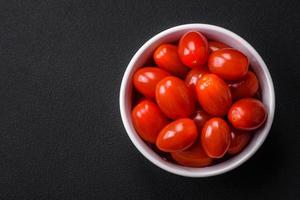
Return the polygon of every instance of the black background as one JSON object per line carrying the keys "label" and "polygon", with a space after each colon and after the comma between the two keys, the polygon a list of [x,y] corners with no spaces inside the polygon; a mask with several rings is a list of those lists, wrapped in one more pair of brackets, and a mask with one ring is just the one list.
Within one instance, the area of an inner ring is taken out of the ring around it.
{"label": "black background", "polygon": [[[102,1],[24,1],[1,1],[0,6],[0,199],[157,199],[300,199],[300,142],[299,99],[300,85],[299,44],[300,5],[298,0],[288,1],[217,1],[213,0],[199,1],[139,1]],[[256,48],[267,64],[274,82],[276,97],[276,112],[272,130],[262,148],[244,165],[228,173],[216,177],[193,179],[173,175],[158,168],[145,159],[136,149],[128,138],[121,121],[118,100],[121,78],[130,59],[140,46],[151,37],[166,28],[185,23],[206,23],[218,25],[229,29],[243,37]]]}

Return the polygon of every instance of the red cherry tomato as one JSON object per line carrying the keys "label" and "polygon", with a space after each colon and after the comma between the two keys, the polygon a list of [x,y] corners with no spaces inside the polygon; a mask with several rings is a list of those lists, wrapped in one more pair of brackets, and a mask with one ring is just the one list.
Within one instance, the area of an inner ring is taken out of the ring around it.
{"label": "red cherry tomato", "polygon": [[197,128],[193,120],[187,118],[183,118],[172,122],[164,127],[160,132],[157,138],[156,142],[156,146],[161,150],[167,152],[172,152],[184,150],[191,146],[195,141],[197,137],[198,133]]}
{"label": "red cherry tomato", "polygon": [[229,83],[229,87],[231,91],[232,97],[235,100],[248,97],[253,97],[256,93],[258,90],[259,84],[255,74],[253,72],[249,71],[248,72],[240,81]]}
{"label": "red cherry tomato", "polygon": [[211,53],[217,50],[225,48],[230,48],[229,46],[223,43],[214,41],[208,41],[208,46],[210,53]]}
{"label": "red cherry tomato", "polygon": [[267,117],[267,112],[265,107],[263,103],[256,99],[252,98],[245,98],[240,100],[239,100],[233,104],[228,113],[228,118],[231,123],[235,128],[243,130],[253,130],[259,128],[265,121]]}
{"label": "red cherry tomato", "polygon": [[212,52],[214,53],[211,53],[208,59],[208,64],[209,70],[213,73],[218,75],[222,78],[226,80],[233,81],[238,80],[245,76],[248,70],[248,67],[249,63],[248,59],[244,54],[237,50],[230,48],[225,48]]}
{"label": "red cherry tomato", "polygon": [[203,167],[212,164],[213,160],[213,159],[208,156],[207,155],[203,149],[200,142],[196,142],[194,145],[186,150],[182,151],[179,151],[171,153],[172,158],[179,164],[184,166],[193,167]]}
{"label": "red cherry tomato", "polygon": [[209,72],[206,68],[202,67],[204,68],[195,68],[191,70],[190,70],[185,79],[185,82],[188,87],[191,88],[192,92],[195,92],[195,86],[198,80],[205,74],[209,73]]}
{"label": "red cherry tomato", "polygon": [[156,50],[153,55],[155,63],[161,68],[169,72],[174,75],[182,78],[187,74],[188,70],[188,69],[180,60],[178,56],[178,50],[177,46],[169,44],[161,44]]}
{"label": "red cherry tomato", "polygon": [[242,151],[248,143],[250,141],[251,137],[251,133],[246,131],[239,130],[232,128],[231,129],[231,143],[229,148],[227,152],[232,155],[236,154]]}
{"label": "red cherry tomato", "polygon": [[169,73],[163,70],[156,67],[143,67],[145,68],[141,68],[136,71],[133,77],[133,83],[135,87],[139,92],[147,97],[155,98],[155,91],[157,83],[164,78],[171,75]]}
{"label": "red cherry tomato", "polygon": [[220,78],[217,75],[213,74],[206,74],[197,82],[196,89],[198,100],[201,105],[206,112],[211,115],[216,116],[225,116],[230,107],[232,102],[230,90],[227,84]]}
{"label": "red cherry tomato", "polygon": [[179,42],[178,51],[179,56],[182,62],[187,66],[191,68],[198,68],[202,66],[206,63],[208,54],[208,43],[206,39],[201,33],[192,31],[187,33],[182,36]]}
{"label": "red cherry tomato", "polygon": [[158,106],[150,100],[145,99],[145,100],[140,101],[140,103],[135,106],[132,111],[132,118],[133,124],[137,132],[140,136],[140,137],[146,141],[151,143],[155,143],[158,135],[161,130],[168,122],[167,118],[165,116],[160,110]]}
{"label": "red cherry tomato", "polygon": [[194,121],[197,126],[199,132],[200,131],[201,131],[206,121],[207,121],[212,117],[204,111],[202,110],[198,110],[193,118]]}
{"label": "red cherry tomato", "polygon": [[219,118],[212,118],[206,122],[202,130],[201,135],[201,139],[202,145],[205,151],[209,157],[214,158],[220,158],[224,156],[227,151],[229,147],[231,142],[231,138],[230,129],[227,123],[223,119]]}
{"label": "red cherry tomato", "polygon": [[191,92],[182,80],[176,77],[170,76],[169,76],[160,81],[157,85],[156,90],[156,100],[160,108],[169,118],[174,119],[182,118],[190,116],[195,110],[195,100]]}

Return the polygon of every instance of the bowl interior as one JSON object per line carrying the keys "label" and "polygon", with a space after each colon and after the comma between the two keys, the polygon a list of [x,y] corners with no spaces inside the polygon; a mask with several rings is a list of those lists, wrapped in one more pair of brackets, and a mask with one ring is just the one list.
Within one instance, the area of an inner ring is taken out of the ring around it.
{"label": "bowl interior", "polygon": [[[194,177],[202,177],[215,175],[226,172],[238,166],[252,156],[261,145],[265,139],[271,126],[273,119],[275,103],[273,84],[267,68],[265,64],[259,55],[252,46],[248,44],[245,40],[232,32],[217,26],[202,24],[190,24],[175,27],[162,32],[152,38],[142,46],[134,56],[128,66],[124,75],[120,93],[120,104],[122,119],[127,132],[133,143],[144,156],[156,165],[172,173],[185,176]],[[268,110],[268,118],[263,127],[256,131],[251,141],[243,151],[237,155],[223,162],[212,166],[201,168],[194,168],[181,166],[170,162],[164,159],[157,154],[139,137],[134,128],[131,119],[132,97],[132,77],[137,68],[142,66],[151,58],[154,51],[160,44],[165,43],[177,42],[183,34],[192,30],[201,32],[210,40],[216,40],[224,43],[243,52],[249,59],[251,67],[255,72],[259,80],[263,103],[265,104]]]}

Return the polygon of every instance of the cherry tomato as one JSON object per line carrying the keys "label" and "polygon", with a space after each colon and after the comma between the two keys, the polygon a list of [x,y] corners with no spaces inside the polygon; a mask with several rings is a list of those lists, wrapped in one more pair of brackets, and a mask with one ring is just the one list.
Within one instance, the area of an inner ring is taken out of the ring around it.
{"label": "cherry tomato", "polygon": [[160,108],[169,118],[174,119],[182,118],[190,116],[195,110],[195,100],[191,92],[182,80],[176,77],[170,76],[169,76],[160,81],[157,85],[156,90],[156,100]]}
{"label": "cherry tomato", "polygon": [[229,87],[231,91],[232,97],[235,100],[248,97],[253,97],[256,93],[258,90],[259,84],[255,74],[253,72],[249,71],[247,73],[240,81],[229,83]]}
{"label": "cherry tomato", "polygon": [[230,48],[229,46],[223,43],[214,41],[208,41],[208,46],[210,53],[211,53],[217,50],[225,48]]}
{"label": "cherry tomato", "polygon": [[193,167],[203,167],[212,164],[213,160],[213,159],[208,156],[207,155],[203,149],[200,141],[198,142],[197,142],[191,147],[186,150],[182,151],[179,151],[171,153],[172,158],[179,164],[184,166]]}
{"label": "cherry tomato", "polygon": [[217,75],[213,74],[206,74],[197,82],[196,89],[198,100],[201,105],[206,112],[211,115],[216,116],[222,116],[226,115],[230,107],[232,102],[230,90],[227,84],[220,78]]}
{"label": "cherry tomato", "polygon": [[224,156],[227,151],[229,147],[231,142],[231,138],[230,129],[227,123],[223,119],[219,118],[212,118],[206,122],[202,130],[201,135],[201,139],[202,145],[205,151],[209,157],[214,158],[220,158]]}
{"label": "cherry tomato", "polygon": [[228,113],[228,118],[231,123],[235,128],[243,130],[253,130],[259,128],[265,121],[267,117],[267,112],[265,107],[263,103],[256,99],[252,98],[245,98],[240,100],[239,100],[233,104]]}
{"label": "cherry tomato", "polygon": [[194,121],[197,126],[199,132],[200,131],[201,131],[206,121],[210,119],[212,117],[204,111],[202,110],[198,110],[193,118]]}
{"label": "cherry tomato", "polygon": [[209,73],[209,72],[206,68],[202,67],[204,68],[195,68],[191,70],[190,70],[185,79],[185,82],[188,87],[191,88],[192,92],[195,92],[195,86],[198,80],[205,74]]}
{"label": "cherry tomato", "polygon": [[238,80],[245,76],[248,70],[248,67],[249,63],[248,59],[244,54],[237,50],[230,48],[225,48],[212,52],[214,53],[211,53],[208,59],[208,64],[209,70],[213,73],[218,75],[222,78],[226,80],[233,81]]}
{"label": "cherry tomato", "polygon": [[179,57],[183,63],[187,66],[191,68],[198,68],[202,66],[207,62],[208,50],[208,43],[206,39],[201,33],[192,31],[187,33],[182,36],[179,42],[178,51]]}
{"label": "cherry tomato", "polygon": [[168,121],[166,117],[160,110],[158,106],[153,102],[150,100],[146,99],[141,101],[133,108],[132,113],[132,118],[133,124],[137,132],[140,136],[140,137],[146,141],[151,143],[155,143],[158,135],[162,128],[166,125],[167,125]]}
{"label": "cherry tomato", "polygon": [[178,56],[178,50],[177,46],[169,44],[161,44],[156,50],[153,55],[155,63],[161,68],[169,72],[174,75],[182,78],[187,74],[188,70],[188,69],[181,61]]}
{"label": "cherry tomato", "polygon": [[145,68],[141,68],[136,71],[133,77],[133,83],[135,87],[139,92],[147,97],[155,98],[155,91],[157,83],[164,78],[171,75],[169,73],[163,70],[156,67],[143,67]]}
{"label": "cherry tomato", "polygon": [[195,141],[197,137],[198,133],[197,128],[193,120],[187,118],[183,118],[172,122],[164,127],[160,132],[157,138],[156,142],[156,146],[161,150],[167,152],[172,152],[184,150],[191,146]]}
{"label": "cherry tomato", "polygon": [[234,129],[235,128],[231,128],[231,143],[229,148],[227,152],[232,155],[236,154],[242,151],[246,145],[247,145],[251,138],[251,133],[246,131]]}

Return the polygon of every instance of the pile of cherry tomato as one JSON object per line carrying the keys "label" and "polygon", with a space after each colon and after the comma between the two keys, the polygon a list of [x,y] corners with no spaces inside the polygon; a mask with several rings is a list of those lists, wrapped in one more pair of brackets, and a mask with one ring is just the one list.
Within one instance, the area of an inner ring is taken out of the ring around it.
{"label": "pile of cherry tomato", "polygon": [[259,99],[259,82],[254,72],[249,70],[249,60],[243,53],[224,44],[216,41],[208,41],[206,37],[199,32],[191,31],[183,35],[177,44],[162,44],[154,51],[153,58],[155,65],[141,67],[134,73],[133,84],[137,92],[143,96],[137,101],[132,110],[132,119],[135,129],[142,139],[162,152],[168,153],[173,161],[181,165],[193,167],[202,167],[210,165],[222,157],[236,154],[242,151],[249,142],[254,130],[260,127],[265,121],[267,117],[267,112],[265,106]]}

